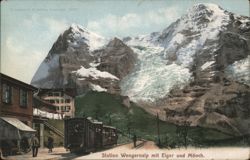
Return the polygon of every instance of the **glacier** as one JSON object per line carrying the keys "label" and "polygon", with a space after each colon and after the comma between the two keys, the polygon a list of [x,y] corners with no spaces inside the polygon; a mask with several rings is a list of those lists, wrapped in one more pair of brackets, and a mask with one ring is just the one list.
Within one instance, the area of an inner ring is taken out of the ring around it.
{"label": "glacier", "polygon": [[138,54],[138,61],[133,72],[124,78],[121,82],[122,95],[129,96],[131,100],[136,102],[141,101],[154,102],[156,99],[165,97],[168,93],[173,87],[184,87],[192,78],[189,69],[182,66],[174,63],[170,65],[167,65],[167,61],[163,57],[163,47],[149,47],[142,49],[138,49],[133,46],[133,50]]}
{"label": "glacier", "polygon": [[[124,42],[131,47],[138,56],[138,61],[133,72],[123,79],[121,83],[122,94],[130,97],[134,101],[144,101],[153,102],[168,95],[171,89],[178,88],[182,88],[188,84],[193,78],[190,70],[193,64],[195,54],[199,54],[197,51],[204,49],[209,49],[212,55],[219,47],[213,43],[207,44],[206,41],[215,42],[219,39],[219,33],[225,29],[229,22],[229,14],[218,6],[213,4],[198,4],[188,10],[188,14],[184,15],[179,19],[161,32],[155,32],[148,35],[140,35],[136,37],[129,38]],[[205,64],[201,67],[201,71],[214,63],[214,58],[212,58],[210,62]],[[205,21],[205,23],[201,23],[201,21]]]}

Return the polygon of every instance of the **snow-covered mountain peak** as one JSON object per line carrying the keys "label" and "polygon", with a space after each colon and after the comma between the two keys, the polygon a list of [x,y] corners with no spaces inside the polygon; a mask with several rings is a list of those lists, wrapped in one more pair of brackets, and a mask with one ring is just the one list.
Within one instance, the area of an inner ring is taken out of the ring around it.
{"label": "snow-covered mountain peak", "polygon": [[[122,90],[124,95],[129,95],[131,99],[136,101],[141,99],[152,101],[158,98],[152,98],[154,97],[163,97],[167,95],[170,90],[177,86],[181,88],[187,84],[193,78],[190,70],[194,63],[194,57],[199,54],[203,50],[209,50],[209,54],[214,55],[215,52],[218,48],[219,33],[225,30],[230,21],[229,14],[218,6],[213,4],[199,4],[192,7],[188,12],[175,22],[161,32],[156,32],[146,35],[142,35],[135,37],[128,37],[124,39],[124,42],[131,47],[138,56],[138,61],[134,72],[127,76],[121,85]],[[142,83],[141,79],[146,79],[148,83]],[[211,61],[215,61],[212,55],[210,60]],[[174,79],[169,78],[170,74]],[[153,78],[157,76],[157,79]]]}
{"label": "snow-covered mountain peak", "polygon": [[220,26],[222,25],[222,21],[224,21],[229,20],[225,17],[228,17],[228,12],[224,10],[217,5],[213,4],[196,4],[198,5],[194,5],[191,9],[188,10],[187,14],[182,17],[181,19],[187,21],[194,24],[191,25],[195,25],[199,27],[199,26],[206,27],[206,24],[213,23],[215,22],[217,24],[214,24]]}
{"label": "snow-covered mountain peak", "polygon": [[76,33],[85,34],[83,33],[87,34],[91,35],[90,34],[96,37],[104,39],[103,38],[105,37],[101,37],[103,36],[96,34],[98,33],[93,32],[82,26],[78,24],[74,24],[74,22],[70,27],[70,28],[72,32],[78,34]]}
{"label": "snow-covered mountain peak", "polygon": [[86,28],[78,24],[72,23],[74,24],[71,24],[70,28],[73,32],[76,31],[82,31],[80,32],[88,31]]}
{"label": "snow-covered mountain peak", "polygon": [[[198,4],[188,10],[188,13],[184,15],[179,19],[163,31],[160,37],[163,47],[164,45],[165,51],[164,56],[168,59],[175,60],[179,64],[181,64],[189,68],[192,63],[194,54],[199,50],[203,48],[205,44],[209,41],[217,41],[219,38],[219,33],[224,31],[230,22],[230,13],[222,9],[218,5],[212,4]],[[215,51],[216,45],[211,48],[211,54]]]}
{"label": "snow-covered mountain peak", "polygon": [[225,12],[225,10],[224,10],[219,6],[215,4],[211,4],[207,3],[203,4],[203,3],[201,4],[197,4],[193,6],[193,7],[188,10],[188,15],[192,17],[199,17],[203,15],[205,15],[210,16],[214,14],[217,15],[215,14],[220,14]]}
{"label": "snow-covered mountain peak", "polygon": [[70,40],[68,40],[68,43],[72,46],[76,46],[76,48],[79,44],[80,43],[85,43],[89,46],[89,50],[92,51],[96,49],[98,49],[105,45],[107,43],[107,39],[95,33],[90,31],[82,26],[77,24],[72,24],[69,29],[70,32],[69,33]]}

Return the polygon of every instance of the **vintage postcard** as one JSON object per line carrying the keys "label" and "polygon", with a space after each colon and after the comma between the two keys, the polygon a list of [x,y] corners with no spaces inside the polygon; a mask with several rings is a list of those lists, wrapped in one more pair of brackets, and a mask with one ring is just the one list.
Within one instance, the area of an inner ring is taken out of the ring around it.
{"label": "vintage postcard", "polygon": [[191,159],[228,159],[233,160],[250,158],[250,7],[250,0],[21,0],[1,0],[1,14],[0,117],[0,159],[111,159],[115,160],[130,159],[150,159],[159,160],[172,159],[176,160]]}

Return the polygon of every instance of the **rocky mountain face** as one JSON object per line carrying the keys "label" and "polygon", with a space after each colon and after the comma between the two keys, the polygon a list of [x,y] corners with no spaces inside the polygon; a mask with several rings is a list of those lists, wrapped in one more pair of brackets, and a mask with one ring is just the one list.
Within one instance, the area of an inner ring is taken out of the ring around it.
{"label": "rocky mountain face", "polygon": [[240,16],[227,11],[214,4],[198,4],[193,7],[183,16],[161,32],[155,32],[148,35],[133,37],[127,37],[122,40],[116,38],[108,40],[79,26],[73,25],[61,35],[54,44],[47,57],[40,66],[33,78],[32,84],[38,87],[47,88],[58,88],[66,86],[77,87],[80,93],[90,90],[120,94],[141,105],[144,109],[152,114],[159,113],[161,119],[180,125],[185,124],[214,128],[233,135],[240,135],[250,133],[250,100],[249,102],[250,91],[250,18],[245,16]]}
{"label": "rocky mountain face", "polygon": [[[156,32],[146,36],[130,37],[125,38],[124,41],[138,53],[140,62],[136,64],[137,71],[129,75],[122,85],[123,93],[139,103],[149,112],[155,114],[158,112],[162,119],[179,125],[186,124],[193,126],[201,126],[213,128],[234,135],[245,134],[250,133],[250,116],[250,102],[248,98],[250,93],[249,83],[250,75],[250,17],[239,16],[224,10],[217,5],[209,4],[199,4],[190,9],[187,14],[183,16],[167,28],[161,32]],[[144,65],[149,60],[151,64]],[[146,79],[144,83],[143,79]]]}
{"label": "rocky mountain face", "polygon": [[[43,88],[52,88],[75,87],[79,89],[79,94],[87,91],[88,90],[107,91],[111,93],[120,93],[119,78],[122,78],[128,74],[133,67],[136,59],[136,56],[132,50],[118,38],[115,38],[109,41],[102,37],[78,25],[72,25],[71,27],[58,37],[57,41],[53,45],[46,58],[40,66],[33,78],[31,84]],[[109,76],[102,76],[105,75],[111,73]],[[112,76],[119,77],[114,79]]]}
{"label": "rocky mountain face", "polygon": [[[208,48],[202,48],[198,50],[194,57],[191,71],[193,74],[193,81],[183,89],[173,89],[164,104],[166,113],[166,118],[170,121],[174,121],[178,123],[183,123],[187,122],[191,125],[199,125],[218,129],[222,131],[236,135],[250,134],[250,117],[246,115],[250,115],[250,103],[249,99],[250,93],[249,81],[250,75],[250,61],[249,57],[250,51],[250,21],[249,17],[240,17],[226,11],[224,11],[224,15],[228,17],[226,24],[220,32],[214,42],[208,39],[205,43],[205,46],[212,46]],[[238,66],[237,70],[241,70],[245,73],[238,75],[232,76],[232,73],[227,73],[227,70],[234,64],[243,59],[245,62]]]}
{"label": "rocky mountain face", "polygon": [[117,38],[112,39],[105,48],[95,51],[94,55],[95,54],[99,55],[100,59],[100,65],[97,66],[97,70],[98,69],[102,71],[106,71],[116,76],[120,79],[121,79],[131,72],[130,71],[133,69],[133,68],[136,61],[136,56],[132,49],[126,45],[120,40]]}

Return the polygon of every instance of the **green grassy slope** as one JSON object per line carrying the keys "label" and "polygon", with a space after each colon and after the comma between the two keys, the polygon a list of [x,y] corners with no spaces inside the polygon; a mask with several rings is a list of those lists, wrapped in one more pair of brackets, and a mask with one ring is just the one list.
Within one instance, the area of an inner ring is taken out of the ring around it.
{"label": "green grassy slope", "polygon": [[[77,97],[75,102],[76,108],[76,117],[90,116],[100,121],[104,122],[104,124],[109,125],[115,126],[125,134],[130,135],[136,134],[139,137],[150,140],[157,141],[157,122],[156,117],[146,112],[135,104],[132,102],[131,107],[127,107],[122,104],[122,97],[113,95],[102,92],[90,92],[84,96]],[[197,127],[187,127],[187,142],[191,145],[206,146],[206,142],[210,140],[219,140],[231,138],[231,137],[218,131],[212,129]],[[167,145],[183,145],[184,139],[182,135],[179,131],[180,127],[166,122],[160,121],[159,125],[160,127],[160,136],[161,142]]]}

